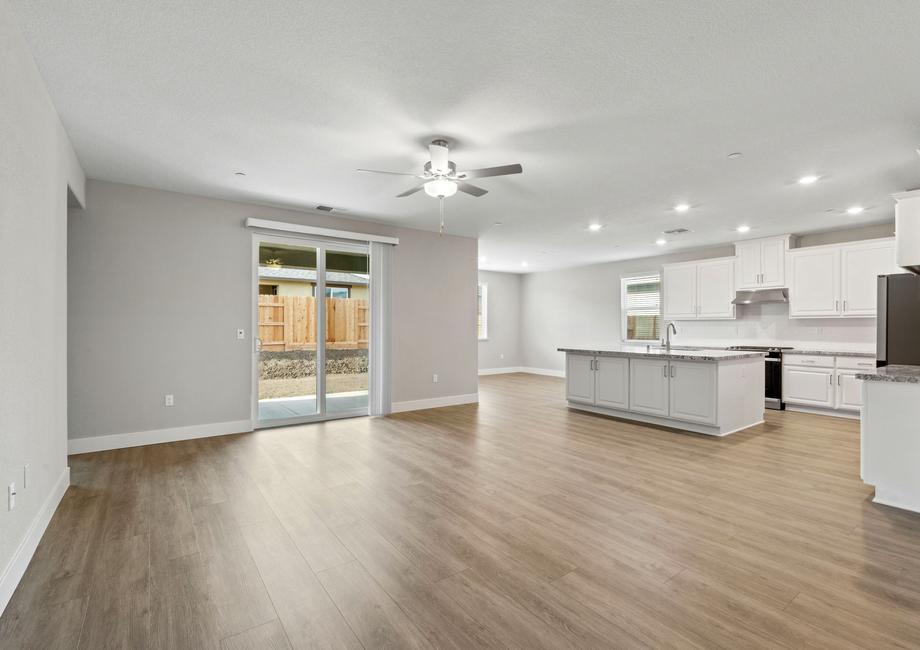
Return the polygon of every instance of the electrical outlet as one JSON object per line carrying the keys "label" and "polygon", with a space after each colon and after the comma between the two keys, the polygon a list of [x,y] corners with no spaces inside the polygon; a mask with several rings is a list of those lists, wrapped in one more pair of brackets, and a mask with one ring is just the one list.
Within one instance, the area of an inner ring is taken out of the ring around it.
{"label": "electrical outlet", "polygon": [[30,464],[25,464],[23,471],[23,489],[28,489],[30,481]]}
{"label": "electrical outlet", "polygon": [[244,329],[241,328],[237,330],[237,339],[240,340],[244,340],[245,338],[245,333]]}
{"label": "electrical outlet", "polygon": [[439,379],[438,374],[433,374],[432,377],[432,382],[434,383],[438,383]]}
{"label": "electrical outlet", "polygon": [[166,407],[170,407],[174,406],[174,395],[170,394],[166,394],[164,398],[164,404]]}
{"label": "electrical outlet", "polygon": [[15,502],[16,492],[15,483],[10,483],[8,490],[8,508],[11,512],[15,507]]}
{"label": "electrical outlet", "polygon": [[500,353],[500,359],[503,360],[504,358],[504,354],[502,353]]}

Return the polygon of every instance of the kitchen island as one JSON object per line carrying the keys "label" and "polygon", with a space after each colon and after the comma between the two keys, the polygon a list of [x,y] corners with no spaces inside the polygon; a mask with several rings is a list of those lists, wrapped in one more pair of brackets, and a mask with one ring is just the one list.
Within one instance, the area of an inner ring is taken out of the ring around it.
{"label": "kitchen island", "polygon": [[570,408],[702,434],[722,436],[762,423],[764,419],[764,353],[749,351],[620,346],[562,347],[557,349],[566,353],[566,400]]}
{"label": "kitchen island", "polygon": [[874,502],[920,513],[920,401],[920,366],[890,365],[857,374],[856,379],[862,380],[863,406],[861,417],[861,476],[863,481],[875,488]]}

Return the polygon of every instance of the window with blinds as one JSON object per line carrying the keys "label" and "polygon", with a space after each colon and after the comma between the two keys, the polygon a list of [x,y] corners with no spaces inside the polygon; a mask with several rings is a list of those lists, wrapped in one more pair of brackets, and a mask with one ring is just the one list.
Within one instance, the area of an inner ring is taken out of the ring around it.
{"label": "window with blinds", "polygon": [[622,331],[625,335],[624,339],[628,341],[658,341],[660,337],[660,322],[661,318],[660,301],[661,288],[660,275],[656,274],[646,276],[622,278]]}
{"label": "window with blinds", "polygon": [[486,340],[488,337],[488,305],[487,284],[483,283],[478,283],[477,302],[477,331],[479,340]]}

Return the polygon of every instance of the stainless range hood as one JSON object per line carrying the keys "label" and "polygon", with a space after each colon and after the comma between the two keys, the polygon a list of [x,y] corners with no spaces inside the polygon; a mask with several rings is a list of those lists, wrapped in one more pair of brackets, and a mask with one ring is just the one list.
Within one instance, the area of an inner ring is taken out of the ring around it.
{"label": "stainless range hood", "polygon": [[775,289],[745,290],[736,292],[736,297],[731,303],[737,305],[742,305],[768,303],[788,303],[788,291],[784,288],[777,288]]}

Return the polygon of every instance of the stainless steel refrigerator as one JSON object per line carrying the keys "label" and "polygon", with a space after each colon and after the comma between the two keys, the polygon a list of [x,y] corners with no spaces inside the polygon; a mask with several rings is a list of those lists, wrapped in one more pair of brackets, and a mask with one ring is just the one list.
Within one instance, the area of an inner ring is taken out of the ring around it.
{"label": "stainless steel refrigerator", "polygon": [[895,365],[920,365],[920,276],[912,273],[878,276],[877,349],[876,366]]}

